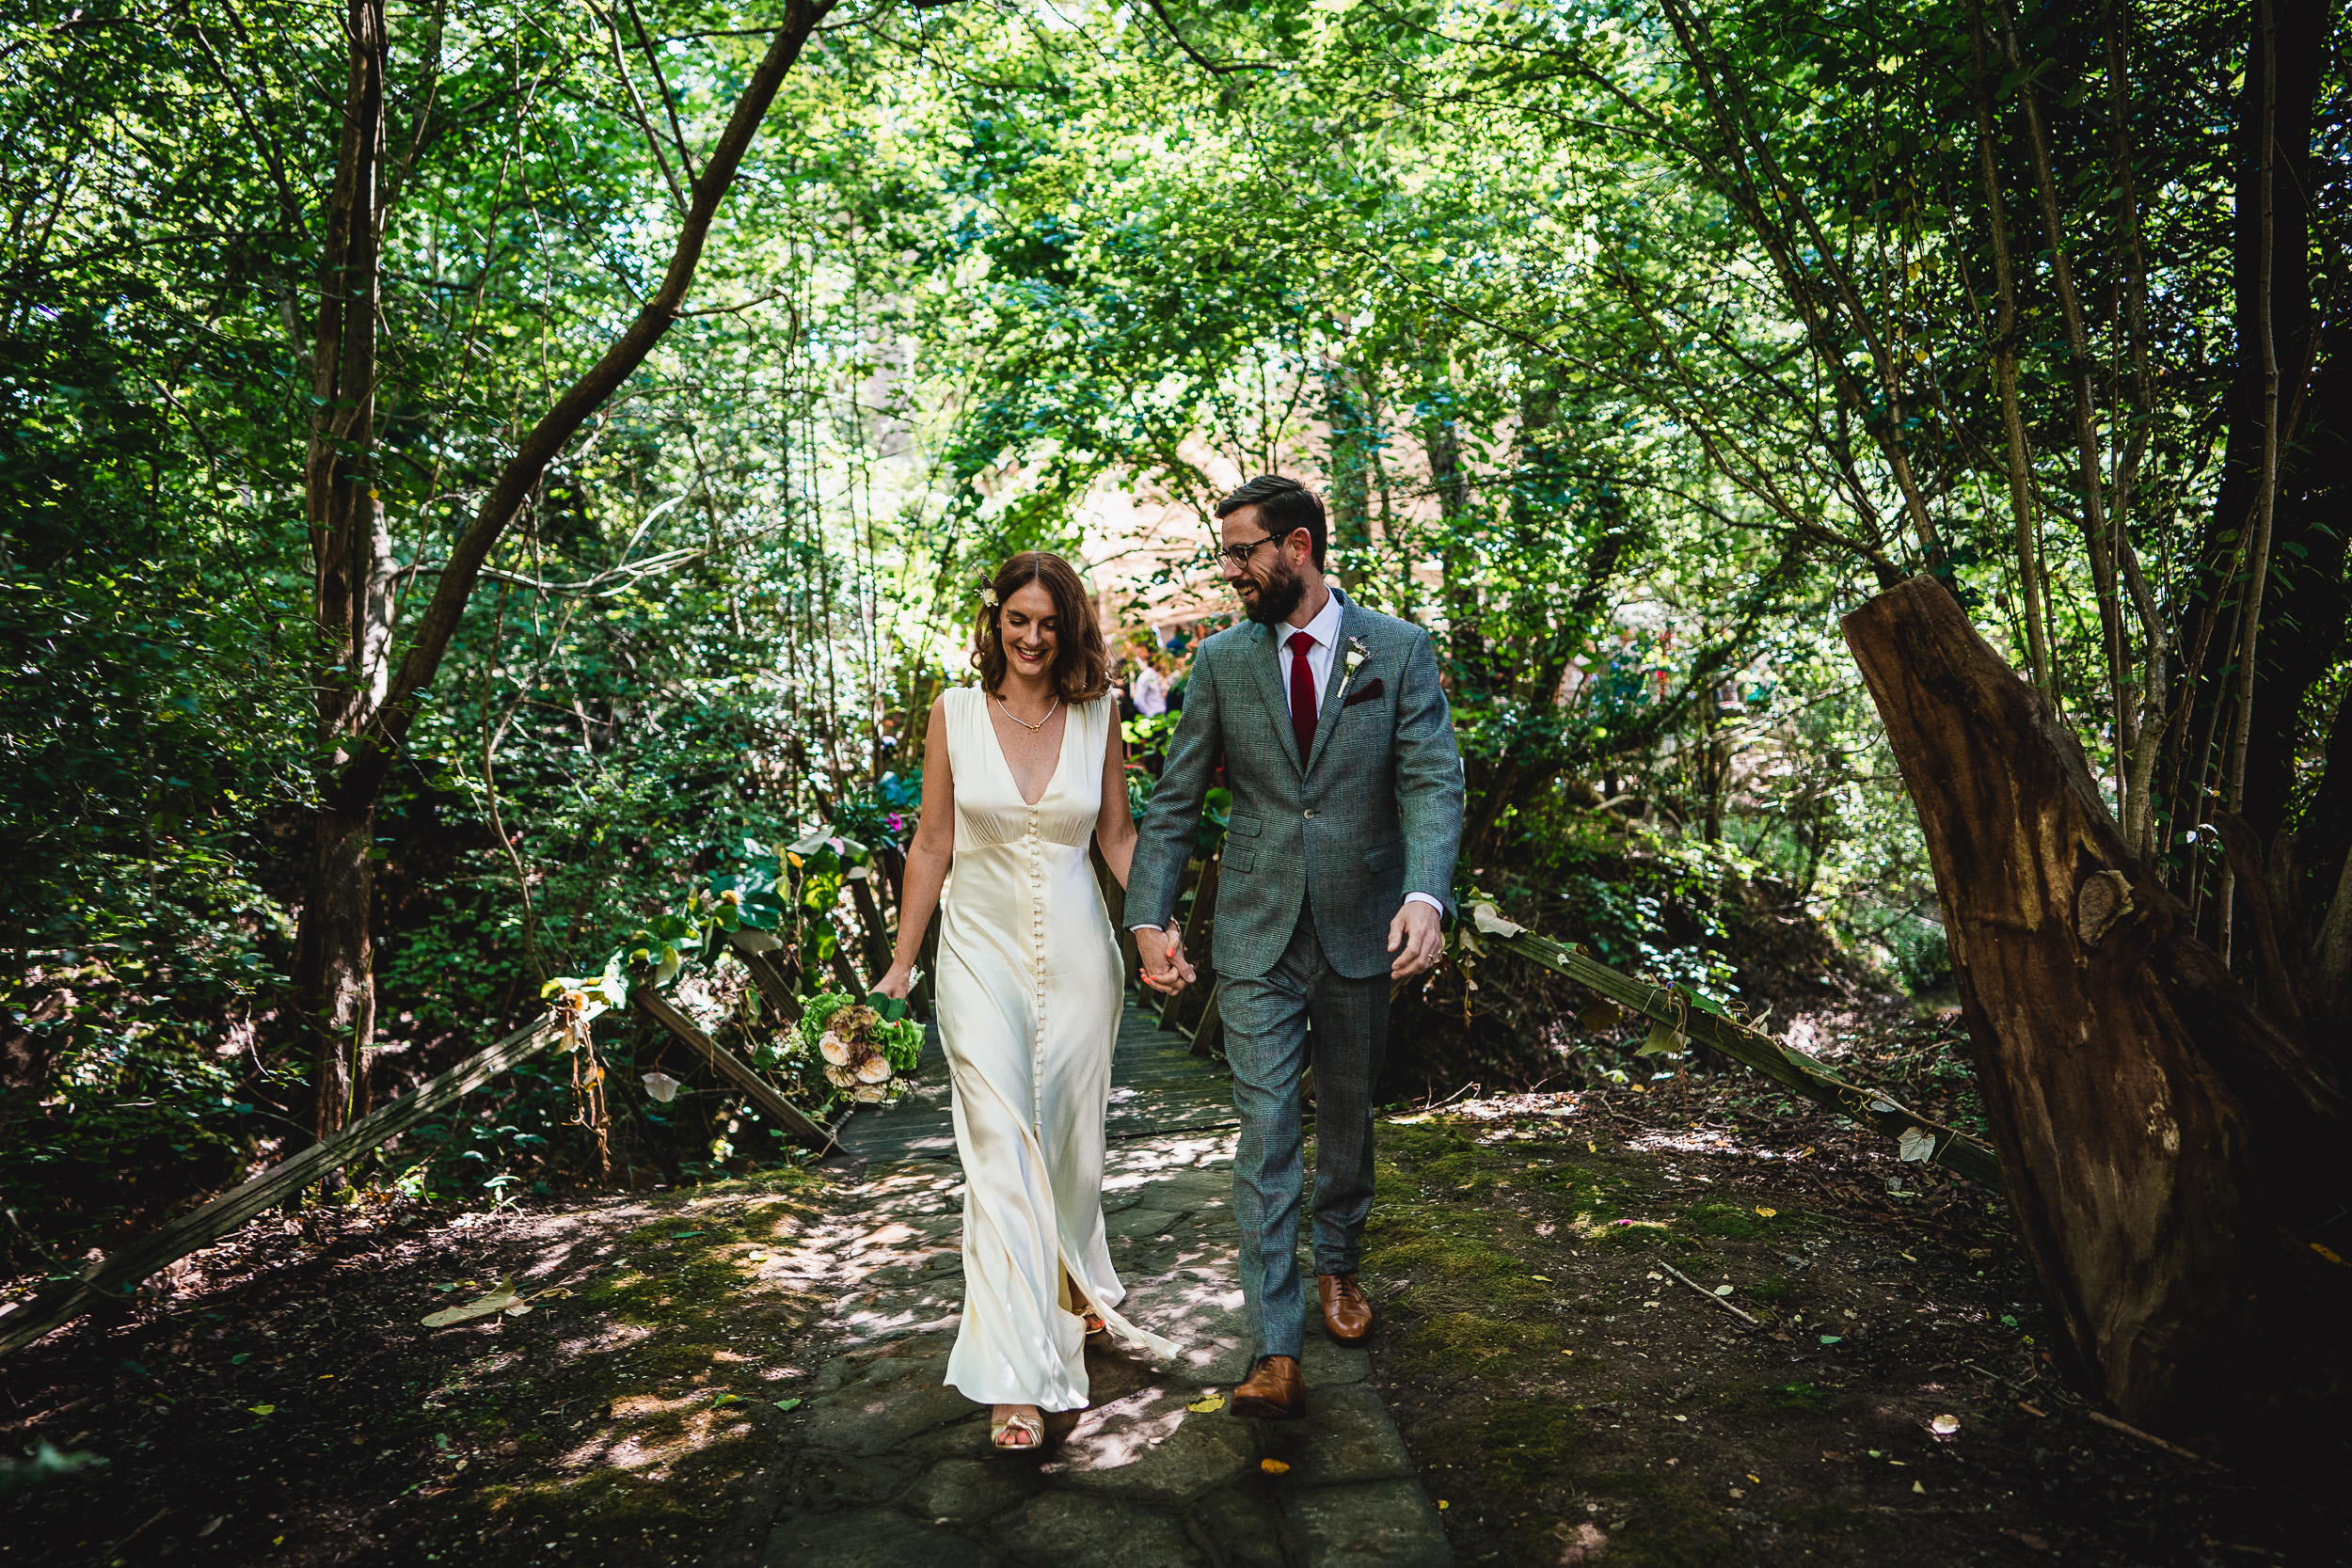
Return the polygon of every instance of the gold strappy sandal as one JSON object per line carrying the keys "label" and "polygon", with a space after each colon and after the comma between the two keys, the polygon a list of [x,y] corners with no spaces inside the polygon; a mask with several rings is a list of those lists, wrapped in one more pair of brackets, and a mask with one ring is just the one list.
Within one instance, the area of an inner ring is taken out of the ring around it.
{"label": "gold strappy sandal", "polygon": [[[1041,1414],[1024,1414],[1016,1412],[1000,1419],[991,1419],[990,1438],[993,1448],[1009,1451],[1034,1450],[1041,1447],[1044,1431]],[[1023,1441],[1015,1441],[1016,1434],[1026,1439]]]}
{"label": "gold strappy sandal", "polygon": [[1068,1297],[1076,1303],[1075,1309],[1082,1318],[1085,1335],[1091,1336],[1106,1332],[1106,1323],[1100,1314],[1075,1287],[1075,1282],[1064,1274],[1064,1289]]}

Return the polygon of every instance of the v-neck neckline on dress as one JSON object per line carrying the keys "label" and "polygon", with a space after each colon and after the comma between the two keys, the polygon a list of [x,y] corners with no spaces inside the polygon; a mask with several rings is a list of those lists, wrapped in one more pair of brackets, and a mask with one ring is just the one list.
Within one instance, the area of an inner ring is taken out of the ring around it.
{"label": "v-neck neckline on dress", "polygon": [[1005,749],[1002,736],[996,732],[990,705],[994,700],[993,694],[981,689],[980,695],[983,707],[983,718],[989,731],[992,746],[1016,796],[1025,809],[1035,810],[1051,794],[1066,764],[1072,705],[1065,701],[1058,707],[1065,720],[1057,752],[1056,761],[1038,798],[1032,801],[1022,792],[1020,780]]}

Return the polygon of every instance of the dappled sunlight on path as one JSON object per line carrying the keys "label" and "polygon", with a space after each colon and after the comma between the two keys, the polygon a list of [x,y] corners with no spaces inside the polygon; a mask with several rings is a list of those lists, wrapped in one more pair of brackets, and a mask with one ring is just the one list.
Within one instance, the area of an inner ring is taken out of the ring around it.
{"label": "dappled sunlight on path", "polygon": [[935,1052],[915,1094],[891,1111],[859,1117],[843,1133],[847,1158],[866,1160],[836,1194],[832,1329],[841,1353],[817,1371],[808,1403],[791,1415],[764,1564],[921,1564],[928,1568],[1002,1563],[1265,1565],[1443,1564],[1452,1559],[1437,1513],[1378,1395],[1368,1384],[1370,1354],[1327,1342],[1311,1324],[1305,1354],[1310,1416],[1295,1424],[1235,1419],[1223,1401],[1249,1359],[1231,1204],[1232,1120],[1224,1079],[1131,1011],[1120,1033],[1104,1204],[1112,1257],[1129,1293],[1121,1311],[1182,1347],[1173,1364],[1156,1367],[1098,1336],[1088,1345],[1091,1408],[1049,1418],[1049,1442],[1039,1454],[995,1452],[987,1446],[986,1411],[941,1384],[961,1302],[961,1187]]}

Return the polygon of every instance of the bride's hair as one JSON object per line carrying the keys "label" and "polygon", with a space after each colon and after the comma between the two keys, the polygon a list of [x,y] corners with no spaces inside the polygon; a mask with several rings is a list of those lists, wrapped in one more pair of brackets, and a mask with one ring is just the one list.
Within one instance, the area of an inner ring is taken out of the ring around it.
{"label": "bride's hair", "polygon": [[1003,605],[1013,594],[1033,582],[1042,587],[1054,602],[1057,647],[1052,672],[1059,694],[1066,703],[1089,702],[1104,694],[1108,685],[1108,657],[1092,602],[1076,572],[1067,561],[1048,551],[1024,551],[1006,559],[989,582],[978,618],[978,646],[970,657],[985,690],[999,690],[1009,671],[999,626]]}

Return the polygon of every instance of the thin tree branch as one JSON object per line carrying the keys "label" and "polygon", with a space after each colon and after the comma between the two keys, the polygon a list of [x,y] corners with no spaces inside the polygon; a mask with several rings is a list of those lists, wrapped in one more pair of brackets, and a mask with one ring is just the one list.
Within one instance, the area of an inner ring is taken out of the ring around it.
{"label": "thin tree branch", "polygon": [[675,209],[683,215],[689,209],[688,198],[661,148],[660,139],[652,123],[627,65],[623,43],[617,23],[612,15],[588,0],[588,8],[607,28],[613,65],[624,89],[632,117],[645,137],[648,148],[671,192]]}
{"label": "thin tree branch", "polygon": [[681,166],[691,181],[694,174],[693,161],[684,136],[673,94],[633,0],[624,0],[642,50],[653,72],[660,93]]}
{"label": "thin tree branch", "polygon": [[640,366],[677,318],[695,276],[712,221],[784,81],[811,32],[831,9],[835,0],[787,0],[786,21],[742,92],[699,176],[662,284],[621,338],[528,432],[455,544],[395,677],[351,764],[335,784],[339,792],[372,799],[393,765],[458,626],[488,556],[549,465],[580,428]]}
{"label": "thin tree branch", "polygon": [[1220,63],[1212,60],[1196,49],[1180,32],[1160,0],[1146,0],[1151,9],[1159,19],[1168,35],[1194,63],[1213,74],[1223,75],[1240,71],[1278,71],[1284,68],[1278,62],[1259,61],[1242,61]]}

